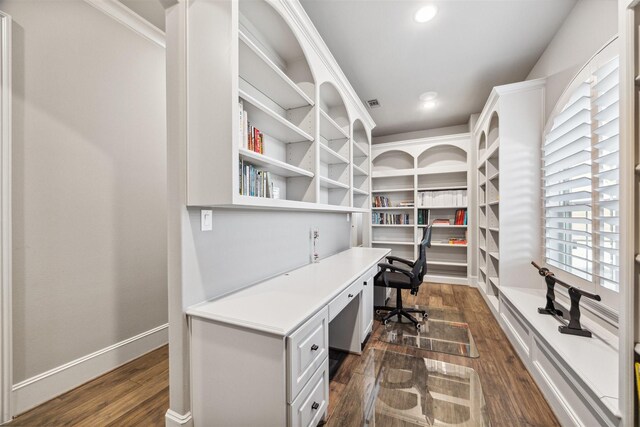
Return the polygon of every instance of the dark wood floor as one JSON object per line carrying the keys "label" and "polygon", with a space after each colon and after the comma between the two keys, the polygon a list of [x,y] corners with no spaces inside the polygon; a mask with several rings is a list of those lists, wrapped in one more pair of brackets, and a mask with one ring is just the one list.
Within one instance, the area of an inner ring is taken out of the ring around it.
{"label": "dark wood floor", "polygon": [[[536,426],[560,426],[550,408],[476,289],[460,286],[426,284],[422,287],[417,297],[406,296],[407,303],[418,304],[431,307],[452,308],[463,310],[481,356],[475,359],[432,352],[420,349],[389,344],[379,341],[378,337],[382,330],[380,323],[376,321],[373,334],[364,351],[374,348],[430,358],[473,368],[480,377],[491,425],[495,427]],[[168,368],[167,347],[165,346],[71,391],[20,416],[8,425],[15,426],[163,426],[165,413],[168,407]],[[354,367],[359,363],[359,356],[349,355],[344,360],[330,385],[329,425],[337,402],[350,398],[345,391],[348,387]]]}

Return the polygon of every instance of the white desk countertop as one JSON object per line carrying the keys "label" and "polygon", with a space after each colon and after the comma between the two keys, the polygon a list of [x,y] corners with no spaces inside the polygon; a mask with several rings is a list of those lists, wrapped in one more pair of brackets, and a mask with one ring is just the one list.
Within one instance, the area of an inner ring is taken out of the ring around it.
{"label": "white desk countertop", "polygon": [[380,248],[358,248],[349,249],[324,259],[317,263],[313,263],[220,298],[191,306],[186,310],[187,315],[226,323],[283,336],[287,336],[308,319],[326,305],[341,292],[368,270],[373,267],[384,257],[390,253],[390,249]]}

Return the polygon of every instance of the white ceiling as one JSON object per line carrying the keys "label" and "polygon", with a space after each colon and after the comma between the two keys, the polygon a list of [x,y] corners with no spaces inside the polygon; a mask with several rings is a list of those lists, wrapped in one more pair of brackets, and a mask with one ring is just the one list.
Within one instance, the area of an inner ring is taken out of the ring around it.
{"label": "white ceiling", "polygon": [[[493,86],[524,80],[575,4],[577,0],[452,0],[430,1],[398,0],[300,0],[303,6],[363,102],[375,98],[380,101],[382,107],[369,110],[377,125],[373,132],[374,136],[430,129],[467,123],[470,115],[481,110]],[[124,4],[159,28],[164,30],[164,10],[159,0],[119,0]],[[420,25],[413,20],[414,13],[422,6],[430,3],[437,4],[440,13],[431,21]],[[428,91],[438,91],[438,108],[427,110],[420,107],[419,94]]]}
{"label": "white ceiling", "polygon": [[[363,102],[376,97],[380,102],[382,107],[369,110],[377,125],[373,132],[375,136],[435,128],[466,123],[472,113],[480,112],[493,86],[524,80],[575,4],[577,0],[450,0],[446,1],[354,0],[300,0],[303,6]],[[414,12],[427,3],[435,3],[440,11],[433,20],[424,24],[417,24],[413,19]],[[420,107],[419,95],[427,91],[437,91],[439,106],[428,111]]]}
{"label": "white ceiling", "polygon": [[159,0],[118,0],[123,4],[132,10],[158,28],[164,31],[165,29],[165,11]]}

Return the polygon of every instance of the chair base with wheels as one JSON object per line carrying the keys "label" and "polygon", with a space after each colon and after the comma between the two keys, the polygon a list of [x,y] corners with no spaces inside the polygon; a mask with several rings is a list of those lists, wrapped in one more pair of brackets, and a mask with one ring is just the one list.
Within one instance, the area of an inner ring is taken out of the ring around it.
{"label": "chair base with wheels", "polygon": [[403,306],[401,294],[401,288],[397,288],[396,299],[397,303],[395,307],[385,306],[375,306],[376,314],[382,314],[382,311],[389,311],[381,320],[382,325],[386,325],[390,319],[397,315],[398,319],[399,323],[402,317],[404,317],[413,323],[415,327],[419,329],[421,328],[421,324],[411,313],[421,314],[425,320],[427,317],[427,313],[425,310],[412,308],[404,308]]}

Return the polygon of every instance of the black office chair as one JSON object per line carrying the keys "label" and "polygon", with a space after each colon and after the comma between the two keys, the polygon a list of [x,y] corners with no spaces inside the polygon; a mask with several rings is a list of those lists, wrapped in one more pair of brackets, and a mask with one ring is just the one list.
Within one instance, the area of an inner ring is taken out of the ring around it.
{"label": "black office chair", "polygon": [[[379,263],[380,270],[375,277],[374,282],[375,286],[396,288],[397,292],[396,303],[396,307],[380,306],[375,307],[376,312],[385,311],[390,311],[382,320],[382,324],[387,324],[388,320],[394,316],[398,316],[398,321],[400,321],[402,316],[410,320],[419,330],[420,324],[416,318],[409,313],[419,313],[426,318],[427,314],[424,310],[403,307],[401,293],[401,289],[410,289],[411,295],[417,295],[420,286],[427,271],[426,254],[426,248],[431,246],[431,226],[427,226],[424,231],[422,240],[419,245],[419,257],[415,262],[394,256],[390,256],[386,257],[388,263]],[[395,262],[405,264],[409,269],[399,267],[393,264]]]}

